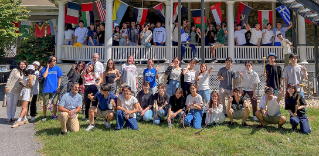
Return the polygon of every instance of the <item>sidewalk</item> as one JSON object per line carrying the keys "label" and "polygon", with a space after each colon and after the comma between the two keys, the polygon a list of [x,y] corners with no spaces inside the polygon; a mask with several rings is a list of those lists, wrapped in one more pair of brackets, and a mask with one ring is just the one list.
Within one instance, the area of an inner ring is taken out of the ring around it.
{"label": "sidewalk", "polygon": [[[0,132],[1,136],[0,143],[0,155],[5,156],[10,156],[14,155],[18,156],[22,155],[27,156],[31,156],[39,155],[41,154],[35,152],[40,149],[41,145],[34,135],[36,131],[34,129],[35,125],[32,123],[28,123],[30,124],[23,125],[17,128],[11,128],[12,124],[6,124],[7,117],[6,114],[6,107],[2,107],[3,100],[4,94],[4,85],[0,85]],[[17,107],[15,118],[17,118],[21,111],[21,107]]]}

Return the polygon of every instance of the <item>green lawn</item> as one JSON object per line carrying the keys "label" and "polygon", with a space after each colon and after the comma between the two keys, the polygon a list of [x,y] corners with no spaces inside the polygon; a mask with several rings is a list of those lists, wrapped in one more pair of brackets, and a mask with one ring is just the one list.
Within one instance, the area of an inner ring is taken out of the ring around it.
{"label": "green lawn", "polygon": [[[39,121],[36,127],[37,132],[35,136],[43,143],[43,147],[39,152],[45,155],[81,155],[85,156],[92,155],[181,155],[308,155],[318,155],[319,147],[319,119],[318,115],[319,109],[307,108],[307,113],[312,131],[311,135],[305,135],[291,131],[291,126],[288,121],[284,126],[288,131],[281,131],[277,130],[277,125],[270,125],[265,129],[256,129],[258,122],[252,122],[251,116],[247,124],[252,125],[249,129],[236,124],[230,127],[223,124],[218,127],[212,126],[208,127],[199,134],[193,134],[198,131],[188,126],[186,133],[181,124],[174,124],[172,129],[169,129],[166,122],[158,126],[151,123],[139,122],[139,131],[133,131],[129,129],[124,129],[120,131],[115,131],[115,121],[112,122],[112,129],[105,129],[102,118],[96,121],[96,128],[89,132],[84,131],[89,124],[81,120],[80,125],[80,131],[76,133],[69,132],[67,136],[63,136],[59,135],[60,129],[60,125],[58,121],[49,120],[44,123]],[[282,108],[282,113],[287,117],[288,113]],[[239,119],[234,122],[240,123]],[[41,114],[40,117],[36,120],[41,120]],[[80,115],[79,120],[84,116]],[[230,120],[226,118],[226,123]]]}

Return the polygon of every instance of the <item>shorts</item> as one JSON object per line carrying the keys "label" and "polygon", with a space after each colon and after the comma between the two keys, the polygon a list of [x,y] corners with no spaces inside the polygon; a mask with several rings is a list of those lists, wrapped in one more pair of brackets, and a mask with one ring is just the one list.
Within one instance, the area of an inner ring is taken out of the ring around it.
{"label": "shorts", "polygon": [[224,46],[225,45],[217,42],[212,45],[213,46],[216,48],[220,48]]}
{"label": "shorts", "polygon": [[243,117],[243,115],[244,109],[240,110],[236,110],[236,112],[234,109],[233,114],[233,119],[242,119]]}
{"label": "shorts", "polygon": [[280,119],[282,115],[280,114],[275,115],[273,116],[269,116],[268,113],[266,117],[263,116],[263,120],[267,123],[272,124],[279,124]]}
{"label": "shorts", "polygon": [[25,101],[29,101],[30,102],[32,98],[31,89],[25,88],[23,88],[20,94],[21,97],[22,95],[22,99],[20,100]]}
{"label": "shorts", "polygon": [[[55,93],[43,93],[43,105],[48,105],[50,100],[51,100],[53,96]],[[57,104],[57,103],[59,99],[60,94],[57,94],[53,99],[52,104]]]}
{"label": "shorts", "polygon": [[106,118],[106,115],[109,113],[114,113],[114,111],[113,110],[109,110],[101,111],[98,107],[97,110],[98,117],[102,118]]}

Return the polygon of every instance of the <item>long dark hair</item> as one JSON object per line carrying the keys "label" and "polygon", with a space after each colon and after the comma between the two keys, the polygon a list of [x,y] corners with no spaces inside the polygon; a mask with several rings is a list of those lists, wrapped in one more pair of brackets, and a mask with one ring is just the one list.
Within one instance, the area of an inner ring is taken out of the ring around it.
{"label": "long dark hair", "polygon": [[114,29],[114,33],[118,33],[120,32],[116,31],[116,28],[119,28],[120,30],[119,26],[115,26]]}
{"label": "long dark hair", "polygon": [[85,65],[86,65],[84,61],[82,61],[78,62],[78,64],[76,66],[75,70],[77,71],[78,69],[78,65],[82,65],[82,69],[78,72],[81,73],[82,73],[83,69],[85,69]]}
{"label": "long dark hair", "polygon": [[[87,67],[91,65],[92,65],[93,68],[91,72],[90,70],[91,75],[94,77],[95,77],[94,68],[94,67],[93,63],[89,63]],[[86,76],[88,74],[90,74],[87,72],[87,68],[85,71]]]}
{"label": "long dark hair", "polygon": [[[22,76],[24,72],[24,70],[27,68],[28,64],[26,61],[27,60],[20,60],[18,64],[18,67],[17,68],[20,73],[20,76]],[[26,68],[24,69],[21,69],[20,66],[21,63],[24,63],[26,66]]]}
{"label": "long dark hair", "polygon": [[212,91],[210,95],[211,99],[210,97],[209,106],[209,108],[212,108],[213,104],[213,99],[212,101],[213,95],[214,94],[216,94],[218,98],[217,101],[217,107],[219,103],[220,105],[221,102],[220,97],[217,91]]}
{"label": "long dark hair", "polygon": [[115,70],[114,61],[111,59],[110,58],[107,62],[106,68],[105,72],[107,72],[111,69],[108,67],[109,62],[112,61],[113,63],[112,70]]}
{"label": "long dark hair", "polygon": [[290,96],[288,92],[288,88],[293,88],[294,90],[293,97],[295,98],[297,95],[297,89],[295,85],[291,83],[290,82],[287,86],[286,92],[285,99],[289,98]]}

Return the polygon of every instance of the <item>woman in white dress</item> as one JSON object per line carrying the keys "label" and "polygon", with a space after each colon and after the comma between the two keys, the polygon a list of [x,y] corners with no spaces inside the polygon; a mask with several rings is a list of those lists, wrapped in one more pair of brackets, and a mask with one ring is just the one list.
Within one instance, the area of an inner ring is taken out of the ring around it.
{"label": "woman in white dress", "polygon": [[205,123],[209,122],[208,123],[209,125],[213,125],[211,124],[218,126],[225,121],[226,118],[224,114],[223,113],[223,105],[221,103],[221,99],[220,101],[219,95],[216,91],[212,91],[210,95],[211,98],[207,105],[206,115],[206,119]]}

